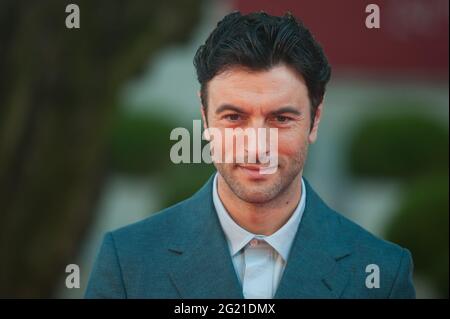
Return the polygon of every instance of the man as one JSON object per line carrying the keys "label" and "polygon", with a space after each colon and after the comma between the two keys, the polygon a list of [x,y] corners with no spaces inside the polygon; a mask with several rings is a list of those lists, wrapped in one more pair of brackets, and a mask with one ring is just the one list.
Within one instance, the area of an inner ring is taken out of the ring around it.
{"label": "man", "polygon": [[[277,128],[278,139],[276,171],[270,174],[262,174],[267,165],[259,159],[260,154],[257,148],[245,147],[245,157],[256,156],[256,162],[213,162],[218,172],[192,197],[143,221],[106,234],[86,291],[87,298],[415,298],[412,280],[412,259],[408,250],[377,238],[329,208],[302,176],[309,145],[315,142],[323,108],[323,98],[331,70],[322,49],[306,28],[291,15],[276,17],[261,13],[242,15],[237,12],[226,16],[199,49],[194,60],[200,85],[201,111],[205,129],[214,128],[222,132],[228,129]],[[222,146],[226,154],[230,150]]]}

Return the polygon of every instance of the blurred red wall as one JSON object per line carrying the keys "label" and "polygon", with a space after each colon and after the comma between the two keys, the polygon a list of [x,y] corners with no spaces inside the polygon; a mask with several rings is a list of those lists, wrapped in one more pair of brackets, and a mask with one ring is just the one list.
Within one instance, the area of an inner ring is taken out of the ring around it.
{"label": "blurred red wall", "polygon": [[[262,10],[275,15],[281,15],[288,11],[302,19],[322,45],[334,69],[339,71],[346,70],[368,71],[373,72],[395,74],[415,73],[448,78],[448,22],[449,0],[379,0],[375,1],[351,0],[342,1],[328,0],[313,1],[309,0],[282,0],[278,1],[264,0],[253,1],[245,0],[235,0],[232,7],[244,13]],[[365,10],[366,6],[372,3],[377,4],[380,9],[380,29],[369,29],[365,27],[365,19],[368,14]]]}

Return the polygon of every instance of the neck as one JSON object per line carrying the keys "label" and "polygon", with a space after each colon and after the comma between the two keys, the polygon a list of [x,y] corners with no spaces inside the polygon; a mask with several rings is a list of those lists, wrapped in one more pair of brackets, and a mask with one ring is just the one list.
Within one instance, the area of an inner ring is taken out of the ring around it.
{"label": "neck", "polygon": [[220,174],[218,176],[218,194],[224,206],[231,217],[239,226],[254,234],[269,236],[274,233],[286,223],[292,215],[300,201],[302,189],[301,176],[301,172],[285,190],[276,197],[268,202],[259,204],[246,202],[237,196],[233,192]]}

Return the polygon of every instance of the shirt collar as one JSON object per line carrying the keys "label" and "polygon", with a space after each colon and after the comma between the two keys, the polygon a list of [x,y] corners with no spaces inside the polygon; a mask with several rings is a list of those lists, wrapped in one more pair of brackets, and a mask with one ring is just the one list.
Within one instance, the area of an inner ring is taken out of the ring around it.
{"label": "shirt collar", "polygon": [[286,223],[278,230],[270,236],[257,235],[247,231],[236,223],[227,212],[218,194],[217,185],[218,173],[216,173],[213,183],[213,202],[222,228],[226,236],[232,256],[238,253],[241,249],[247,245],[249,241],[256,237],[257,238],[263,239],[279,253],[285,262],[286,262],[296,233],[305,209],[306,199],[306,188],[302,177],[301,198],[294,212]]}

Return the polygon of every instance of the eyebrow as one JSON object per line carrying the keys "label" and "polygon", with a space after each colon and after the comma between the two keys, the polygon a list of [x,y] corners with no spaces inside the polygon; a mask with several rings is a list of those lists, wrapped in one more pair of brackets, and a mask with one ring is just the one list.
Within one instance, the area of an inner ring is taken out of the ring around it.
{"label": "eyebrow", "polygon": [[[285,106],[271,112],[269,113],[272,115],[278,115],[288,113],[299,116],[303,113],[294,107],[290,106]],[[233,111],[237,113],[244,114],[246,113],[243,109],[237,106],[229,104],[224,104],[220,106],[219,106],[215,112],[217,114],[221,113],[225,111]]]}
{"label": "eyebrow", "polygon": [[221,104],[223,105],[219,106],[215,112],[217,114],[221,113],[225,111],[232,111],[243,114],[246,113],[243,109],[237,106],[236,106],[229,104]]}
{"label": "eyebrow", "polygon": [[291,113],[291,114],[299,116],[302,115],[302,112],[299,110],[291,106],[285,106],[269,113],[272,115],[278,115],[287,113]]}

